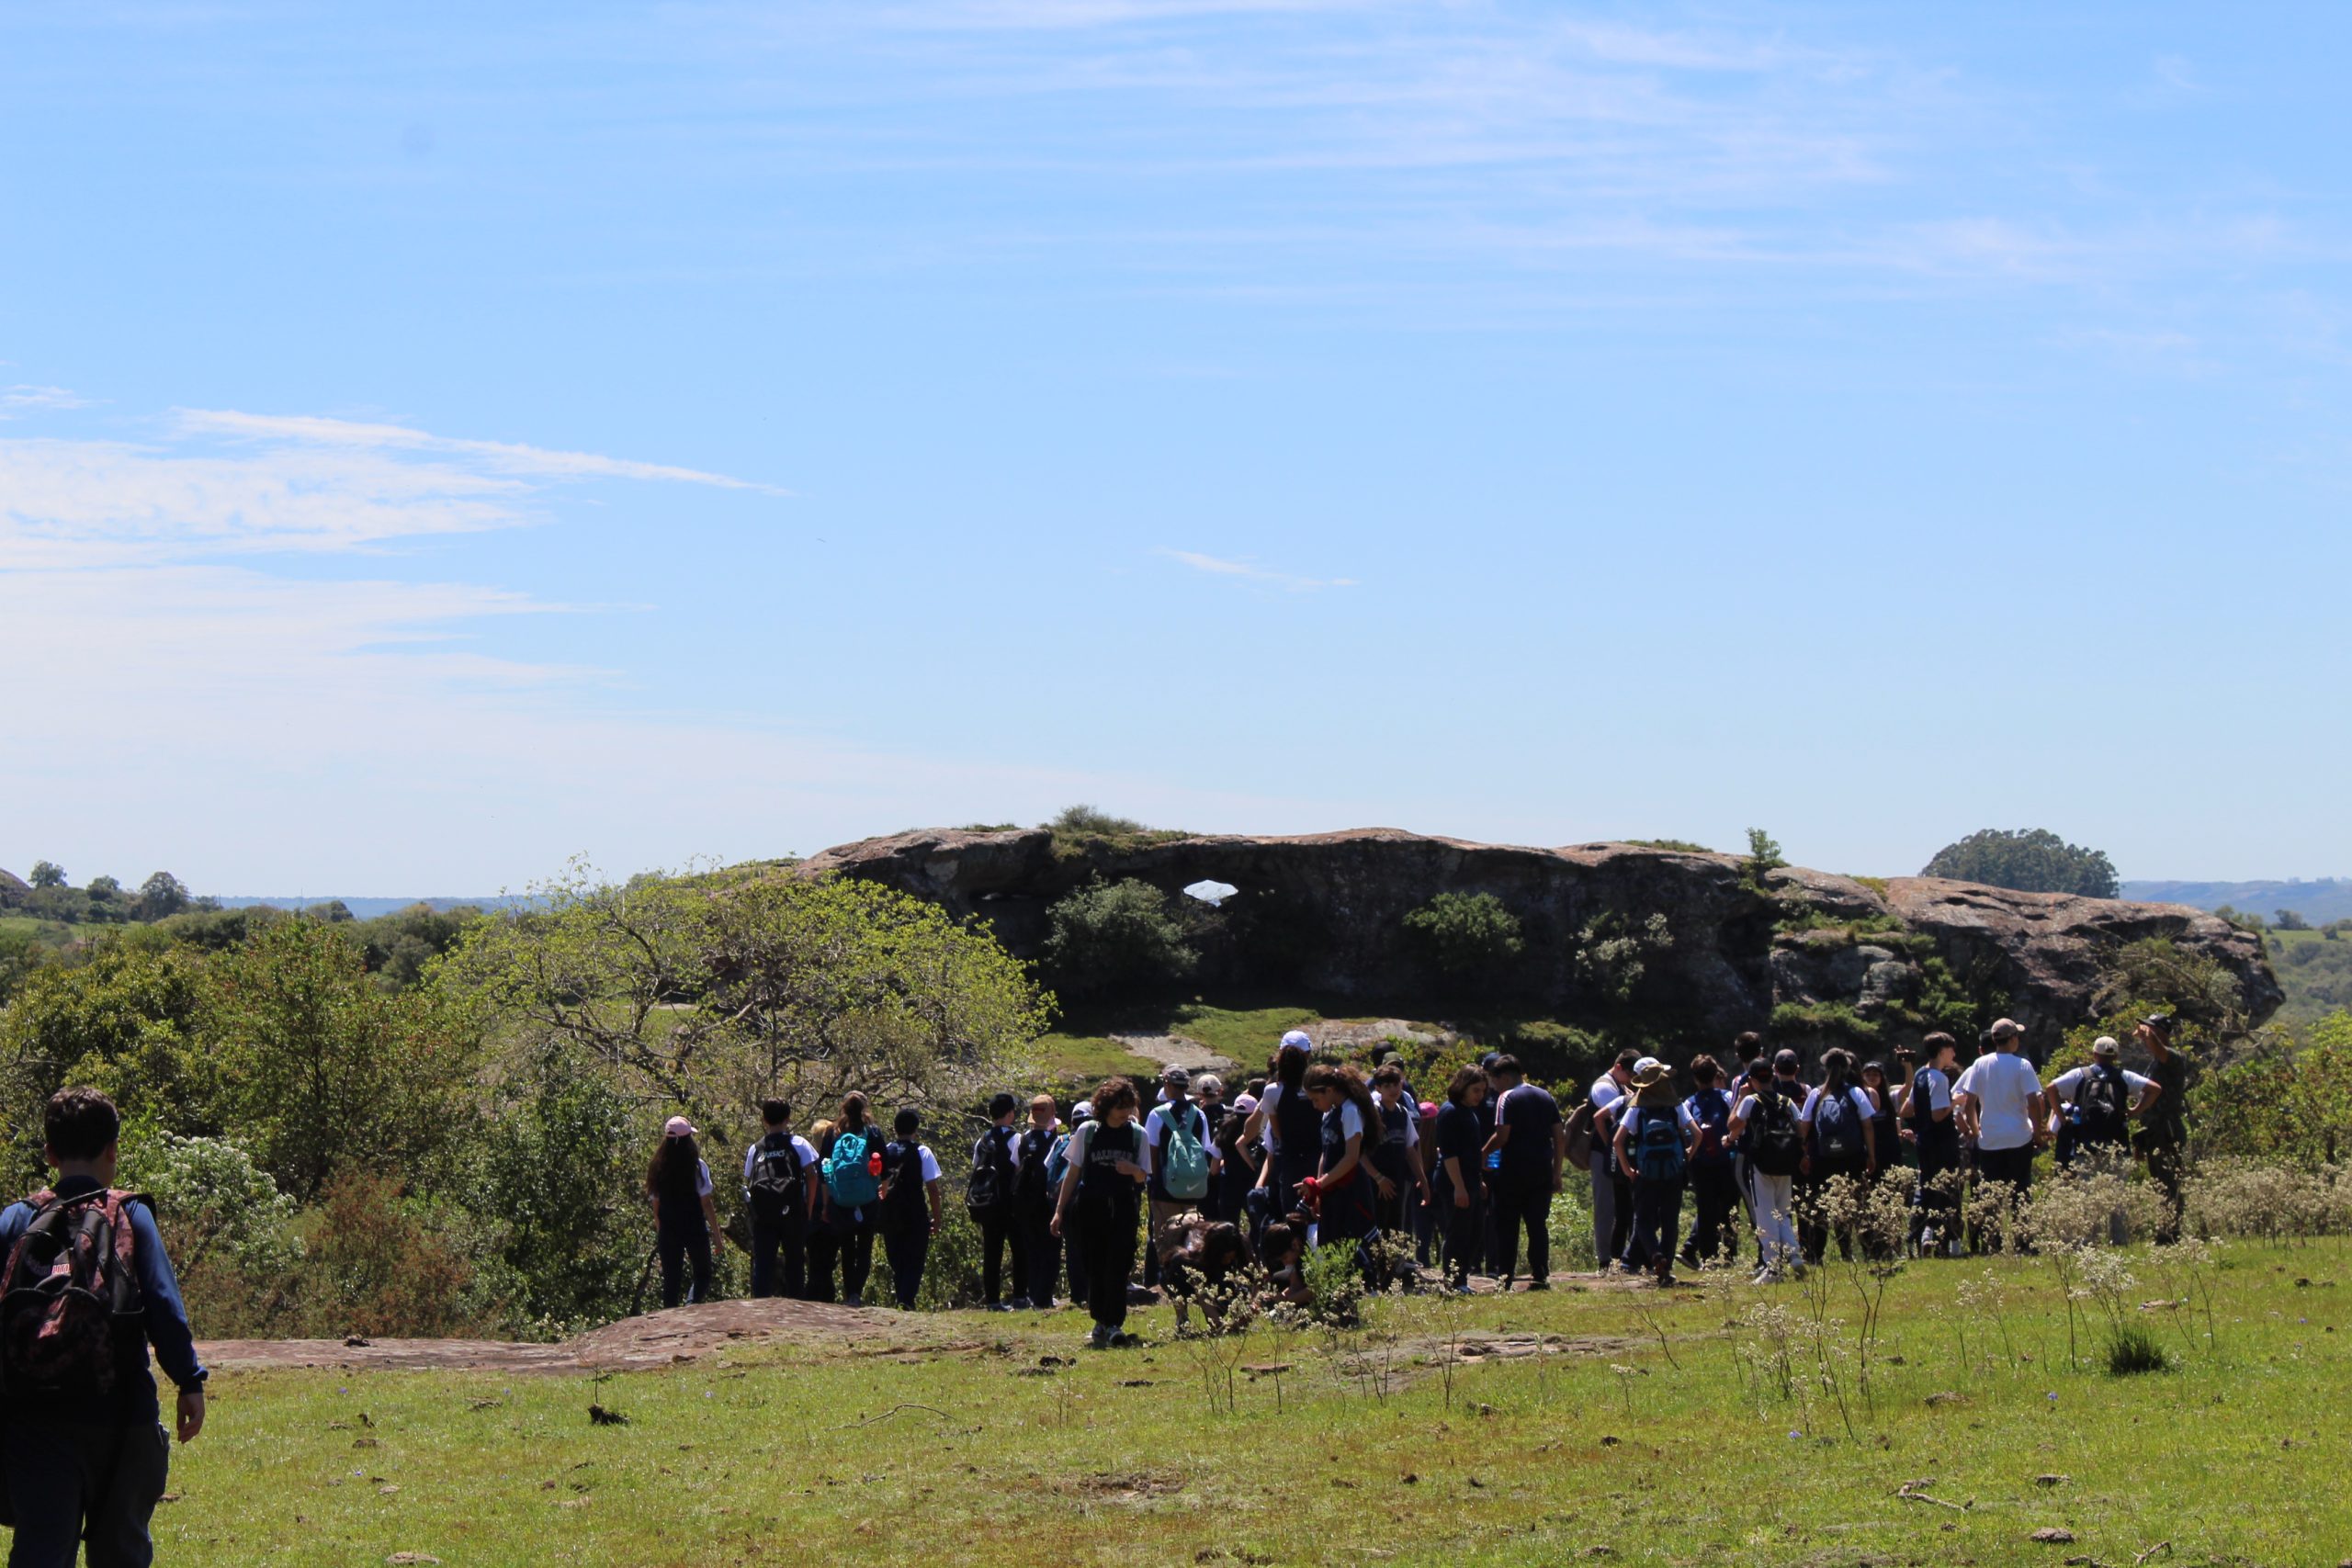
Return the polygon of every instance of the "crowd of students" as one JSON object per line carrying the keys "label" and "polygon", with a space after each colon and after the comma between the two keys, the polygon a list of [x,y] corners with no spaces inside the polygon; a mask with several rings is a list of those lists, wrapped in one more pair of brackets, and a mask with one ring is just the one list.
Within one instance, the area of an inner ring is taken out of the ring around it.
{"label": "crowd of students", "polygon": [[[1065,1111],[1052,1096],[995,1095],[965,1170],[962,1199],[979,1233],[981,1305],[999,1312],[1083,1303],[1098,1346],[1124,1345],[1130,1287],[1215,1280],[1255,1258],[1278,1292],[1300,1292],[1299,1261],[1307,1247],[1349,1244],[1376,1286],[1405,1271],[1433,1288],[1467,1292],[1473,1279],[1549,1289],[1552,1204],[1572,1166],[1589,1176],[1594,1252],[1604,1269],[1673,1281],[1675,1267],[1727,1266],[1750,1236],[1758,1283],[1799,1274],[1834,1242],[1850,1257],[1857,1236],[1822,1212],[1830,1182],[1897,1183],[1913,1213],[1906,1246],[1925,1257],[1984,1244],[1962,1217],[1965,1193],[1979,1186],[2016,1201],[2032,1183],[2036,1152],[2054,1145],[2061,1164],[2114,1165],[2138,1156],[2177,1206],[2186,1068],[2163,1015],[2134,1031],[2151,1071],[2124,1071],[2117,1040],[2097,1041],[2091,1063],[2042,1084],[2012,1020],[1996,1021],[1963,1071],[1957,1040],[1940,1032],[1894,1053],[1900,1070],[1831,1048],[1808,1078],[1801,1055],[1747,1032],[1733,1042],[1731,1066],[1702,1055],[1679,1077],[1657,1058],[1625,1050],[1569,1112],[1510,1055],[1493,1054],[1453,1073],[1440,1100],[1418,1100],[1396,1056],[1371,1070],[1317,1061],[1304,1032],[1285,1034],[1262,1077],[1231,1096],[1219,1076],[1166,1069],[1148,1105],[1131,1081],[1114,1077]],[[898,1111],[886,1139],[861,1094],[801,1134],[782,1100],[763,1104],[764,1134],[744,1153],[753,1293],[864,1304],[878,1235],[899,1306],[913,1306],[944,1210],[942,1168],[912,1108]],[[673,1118],[646,1184],[656,1215],[664,1305],[706,1298],[721,1232],[692,1125]]]}

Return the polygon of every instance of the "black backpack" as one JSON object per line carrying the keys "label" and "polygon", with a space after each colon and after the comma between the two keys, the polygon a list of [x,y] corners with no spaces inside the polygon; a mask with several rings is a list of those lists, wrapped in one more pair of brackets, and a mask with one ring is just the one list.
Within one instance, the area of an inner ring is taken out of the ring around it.
{"label": "black backpack", "polygon": [[2076,1092],[2075,1104],[2081,1115],[2075,1136],[2081,1144],[2120,1144],[2126,1140],[2129,1131],[2128,1085],[2120,1067],[2093,1066],[2088,1069]]}
{"label": "black backpack", "polygon": [[991,1213],[1010,1203],[1012,1195],[1014,1172],[1010,1156],[1010,1140],[998,1138],[999,1128],[993,1126],[982,1134],[974,1145],[966,1193],[966,1208],[973,1214]]}
{"label": "black backpack", "polygon": [[1793,1105],[1777,1088],[1767,1088],[1758,1095],[1757,1118],[1746,1131],[1749,1161],[1758,1172],[1773,1177],[1792,1176],[1798,1172],[1804,1158],[1804,1137]]}
{"label": "black backpack", "polygon": [[12,1399],[88,1410],[113,1396],[137,1355],[143,1364],[143,1305],[137,1285],[133,1228],[126,1209],[136,1196],[118,1190],[99,1189],[62,1200],[46,1190],[25,1201],[37,1210],[10,1254],[0,1280],[0,1378]]}
{"label": "black backpack", "polygon": [[1842,1161],[1861,1154],[1865,1147],[1864,1119],[1851,1100],[1851,1089],[1842,1084],[1834,1090],[1824,1087],[1815,1103],[1813,1124],[1818,1155],[1825,1160]]}
{"label": "black backpack", "polygon": [[804,1166],[789,1132],[767,1134],[757,1147],[745,1191],[755,1220],[767,1226],[782,1224],[799,1213],[804,1200]]}

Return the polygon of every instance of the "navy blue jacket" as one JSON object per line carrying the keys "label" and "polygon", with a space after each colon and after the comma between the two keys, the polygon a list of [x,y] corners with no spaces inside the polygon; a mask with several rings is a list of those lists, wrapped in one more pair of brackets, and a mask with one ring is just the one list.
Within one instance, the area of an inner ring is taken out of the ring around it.
{"label": "navy blue jacket", "polygon": [[[134,1237],[134,1266],[144,1311],[144,1339],[139,1349],[141,1375],[129,1379],[119,1392],[120,1405],[115,1415],[123,1421],[155,1421],[159,1408],[153,1380],[147,1374],[147,1347],[152,1344],[155,1360],[180,1389],[201,1387],[207,1374],[196,1353],[192,1332],[173,1268],[153,1216],[143,1201],[125,1205]],[[37,1211],[28,1202],[19,1201],[0,1212],[0,1266],[11,1255]],[[99,1184],[88,1177],[69,1177],[59,1181],[52,1190],[64,1198],[96,1190]]]}

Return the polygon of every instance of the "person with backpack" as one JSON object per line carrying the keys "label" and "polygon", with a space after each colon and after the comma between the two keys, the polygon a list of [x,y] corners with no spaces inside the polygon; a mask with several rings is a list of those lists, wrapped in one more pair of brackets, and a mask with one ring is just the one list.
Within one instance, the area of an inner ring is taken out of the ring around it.
{"label": "person with backpack", "polygon": [[[1073,1107],[1069,1127],[1058,1134],[1049,1151],[1047,1164],[1047,1187],[1053,1201],[1056,1205],[1070,1167],[1070,1150],[1079,1130],[1095,1118],[1091,1101],[1080,1100]],[[1048,1210],[1048,1232],[1064,1257],[1070,1302],[1081,1305],[1090,1300],[1083,1251],[1074,1235],[1065,1235],[1052,1227],[1053,1212]]]}
{"label": "person with backpack", "polygon": [[900,1309],[911,1312],[917,1304],[930,1245],[942,1224],[941,1168],[932,1149],[917,1141],[921,1118],[914,1107],[901,1107],[894,1116],[894,1136],[882,1150],[883,1175],[876,1203],[886,1259],[891,1268],[894,1295]]}
{"label": "person with backpack", "polygon": [[[1371,1131],[1379,1122],[1370,1089],[1358,1068],[1318,1063],[1308,1069],[1304,1081],[1305,1094],[1320,1115],[1320,1147],[1316,1173],[1302,1183],[1303,1201],[1310,1204],[1316,1216],[1317,1246],[1363,1243],[1376,1233],[1374,1179],[1364,1160]],[[1368,1282],[1377,1285],[1375,1260],[1363,1256]]]}
{"label": "person with backpack", "polygon": [[1479,1067],[1466,1065],[1456,1071],[1447,1089],[1447,1104],[1438,1114],[1435,1144],[1441,1179],[1440,1207],[1444,1222],[1443,1264],[1450,1291],[1468,1295],[1470,1276],[1485,1259],[1484,1189],[1481,1168],[1487,1135],[1477,1113],[1487,1093],[1487,1077]]}
{"label": "person with backpack", "polygon": [[1718,1085],[1722,1068],[1713,1055],[1702,1054],[1694,1059],[1690,1070],[1696,1088],[1681,1105],[1698,1132],[1690,1150],[1686,1184],[1695,1204],[1694,1225],[1679,1257],[1685,1265],[1693,1269],[1718,1262],[1736,1248],[1731,1217],[1737,1205],[1732,1148],[1727,1134],[1732,1107],[1730,1096]]}
{"label": "person with backpack", "polygon": [[[990,1124],[974,1142],[966,1193],[966,1207],[980,1232],[982,1258],[982,1306],[990,1312],[1026,1308],[1029,1281],[1026,1241],[1016,1218],[1015,1190],[1019,1175],[1018,1153],[1021,1135],[1012,1125],[1020,1104],[1011,1092],[999,1091],[988,1103]],[[1012,1302],[1000,1305],[1000,1297],[1004,1286],[1003,1260],[1009,1248],[1011,1256]]]}
{"label": "person with backpack", "polygon": [[1897,1100],[1901,1139],[1916,1152],[1917,1184],[1914,1199],[1916,1244],[1921,1256],[1938,1256],[1959,1240],[1960,1230],[1953,1221],[1958,1211],[1961,1149],[1951,1088],[1958,1043],[1951,1034],[1937,1031],[1922,1041],[1923,1065],[1917,1067]]}
{"label": "person with backpack", "polygon": [[1430,1189],[1422,1166],[1419,1130],[1419,1108],[1406,1097],[1403,1068],[1392,1062],[1378,1067],[1372,1079],[1374,1104],[1379,1115],[1370,1158],[1375,1179],[1375,1223],[1381,1233],[1408,1246],[1412,1234],[1408,1222],[1408,1198],[1416,1191],[1425,1203]]}
{"label": "person with backpack", "polygon": [[[1853,1077],[1853,1056],[1840,1046],[1823,1055],[1824,1082],[1808,1093],[1798,1116],[1806,1136],[1806,1156],[1796,1189],[1801,1219],[1799,1232],[1806,1263],[1819,1263],[1825,1255],[1832,1227],[1822,1211],[1828,1182],[1843,1177],[1860,1188],[1877,1168],[1877,1150],[1872,1137],[1876,1105]],[[1835,1225],[1841,1256],[1851,1259],[1857,1235],[1849,1219]]]}
{"label": "person with backpack", "polygon": [[1634,1193],[1634,1215],[1626,1260],[1630,1269],[1652,1271],[1660,1286],[1671,1285],[1680,1212],[1690,1156],[1700,1138],[1700,1125],[1676,1094],[1670,1068],[1652,1058],[1634,1077],[1632,1091],[1620,1105],[1611,1148]]}
{"label": "person with backpack", "polygon": [[1754,1280],[1760,1284],[1776,1282],[1789,1270],[1802,1278],[1804,1269],[1795,1227],[1794,1179],[1805,1159],[1804,1133],[1797,1118],[1798,1098],[1805,1088],[1797,1077],[1798,1059],[1793,1050],[1779,1051],[1769,1072],[1761,1056],[1750,1062],[1744,1095],[1727,1124],[1726,1134],[1742,1152],[1750,1173],[1750,1199],[1759,1241],[1760,1261]]}
{"label": "person with backpack", "polygon": [[1626,1092],[1641,1052],[1629,1048],[1620,1051],[1608,1069],[1589,1085],[1585,1109],[1589,1111],[1579,1132],[1589,1134],[1589,1157],[1593,1235],[1597,1268],[1606,1273],[1624,1248],[1630,1228],[1631,1194],[1613,1155],[1612,1107]]}
{"label": "person with backpack", "polygon": [[790,1131],[791,1107],[786,1100],[771,1098],[761,1102],[763,1135],[746,1151],[742,1191],[751,1222],[752,1295],[755,1300],[775,1296],[800,1298],[805,1291],[804,1254],[809,1217],[815,1213],[818,1159],[813,1145]]}
{"label": "person with backpack", "polygon": [[1225,1222],[1239,1224],[1248,1216],[1248,1197],[1260,1173],[1252,1158],[1258,1150],[1246,1135],[1249,1111],[1238,1103],[1226,1109],[1216,1126],[1218,1166],[1213,1188],[1214,1201],[1209,1216]]}
{"label": "person with backpack", "polygon": [[1027,1305],[1037,1312],[1053,1308],[1060,1266],[1060,1245],[1050,1230],[1054,1199],[1048,1166],[1061,1130],[1057,1102],[1050,1094],[1039,1094],[1030,1101],[1030,1123],[1016,1145],[1017,1172],[1014,1188],[1014,1211],[1023,1239],[1023,1255],[1029,1271],[1021,1290]]}
{"label": "person with backpack", "polygon": [[[645,1178],[645,1191],[656,1219],[656,1248],[662,1282],[662,1300],[664,1309],[708,1301],[712,1289],[714,1254],[723,1248],[723,1233],[715,1210],[714,1185],[707,1163],[700,1157],[695,1129],[684,1116],[669,1117]],[[691,1287],[686,1282],[691,1265]]]}
{"label": "person with backpack", "polygon": [[867,1098],[854,1090],[844,1096],[821,1165],[821,1190],[825,1218],[840,1257],[843,1304],[863,1308],[864,1292],[870,1277],[876,1217],[875,1208],[880,1194],[885,1156],[880,1130],[871,1120]]}
{"label": "person with backpack", "polygon": [[2059,1075],[2046,1088],[2052,1105],[2052,1128],[2054,1134],[2062,1122],[2073,1123],[2075,1152],[2094,1156],[2109,1168],[2128,1156],[2132,1121],[2144,1117],[2163,1094],[2156,1081],[2121,1067],[2120,1043],[2111,1036],[2099,1036],[2094,1043],[2092,1063]]}
{"label": "person with backpack", "polygon": [[1148,1230],[1145,1283],[1159,1283],[1159,1260],[1166,1251],[1169,1229],[1181,1214],[1200,1213],[1209,1201],[1220,1160],[1214,1139],[1215,1125],[1190,1097],[1190,1075],[1180,1066],[1163,1069],[1161,1097],[1144,1122],[1144,1134],[1152,1150],[1148,1188]]}
{"label": "person with backpack", "polygon": [[180,1444],[194,1442],[205,1426],[207,1371],[199,1359],[175,1273],[147,1200],[117,1189],[120,1120],[112,1101],[94,1089],[68,1088],[50,1097],[43,1111],[44,1158],[57,1172],[55,1183],[0,1212],[0,1382],[7,1394],[0,1452],[15,1534],[8,1562],[16,1568],[71,1568],[84,1541],[92,1568],[152,1562],[151,1515],[165,1492],[170,1457],[148,1352],[176,1386],[175,1431]]}
{"label": "person with backpack", "polygon": [[1097,1350],[1139,1343],[1125,1330],[1129,1276],[1134,1265],[1140,1194],[1150,1179],[1151,1145],[1134,1119],[1140,1105],[1133,1084],[1120,1077],[1102,1084],[1091,1101],[1095,1118],[1078,1124],[1068,1150],[1068,1168],[1057,1197],[1053,1226],[1056,1235],[1076,1240],[1084,1258],[1088,1307],[1094,1325],[1089,1343]]}
{"label": "person with backpack", "polygon": [[1566,1127],[1555,1100],[1544,1088],[1529,1082],[1517,1057],[1503,1054],[1489,1067],[1489,1080],[1499,1087],[1493,1135],[1487,1151],[1496,1160],[1492,1168],[1500,1289],[1508,1292],[1516,1271],[1520,1230],[1525,1228],[1530,1291],[1549,1290],[1549,1218],[1552,1198],[1562,1189],[1566,1157]]}
{"label": "person with backpack", "polygon": [[1298,1205],[1297,1189],[1317,1168],[1320,1156],[1320,1118],[1306,1093],[1305,1079],[1311,1060],[1312,1040],[1304,1031],[1286,1032],[1275,1057],[1273,1075],[1252,1114],[1252,1126],[1268,1157],[1261,1171],[1258,1187],[1271,1195],[1255,1205],[1272,1214],[1287,1214]]}

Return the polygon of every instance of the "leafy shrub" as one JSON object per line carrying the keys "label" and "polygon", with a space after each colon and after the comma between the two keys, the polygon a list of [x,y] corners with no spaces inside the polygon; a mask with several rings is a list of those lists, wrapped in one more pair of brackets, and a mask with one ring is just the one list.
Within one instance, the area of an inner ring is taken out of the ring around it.
{"label": "leafy shrub", "polygon": [[1612,911],[1587,922],[1580,931],[1574,962],[1579,981],[1619,1004],[1628,1003],[1647,970],[1649,959],[1672,948],[1674,942],[1666,915],[1653,913],[1635,928],[1623,916]]}
{"label": "leafy shrub", "polygon": [[1713,852],[1709,847],[1693,841],[1669,838],[1666,839],[1646,839],[1626,840],[1635,846],[1676,852],[1709,853]]}
{"label": "leafy shrub", "polygon": [[448,1218],[401,1194],[398,1181],[382,1175],[350,1170],[328,1186],[308,1243],[300,1315],[314,1331],[330,1336],[395,1334],[424,1337],[454,1335],[477,1325],[469,1290],[475,1273],[459,1241],[449,1233]]}
{"label": "leafy shrub", "polygon": [[240,1148],[221,1139],[166,1137],[127,1153],[123,1183],[149,1195],[191,1315],[209,1337],[235,1337],[274,1333],[305,1253],[293,1227],[297,1206]]}
{"label": "leafy shrub", "polygon": [[1492,977],[1521,954],[1524,947],[1520,922],[1498,897],[1485,893],[1469,894],[1438,893],[1423,905],[1404,915],[1402,923],[1408,937],[1435,968],[1451,979],[1464,981]]}
{"label": "leafy shrub", "polygon": [[1149,986],[1173,980],[1189,973],[1198,959],[1165,892],[1134,878],[1105,884],[1098,877],[1053,904],[1048,914],[1050,931],[1045,949],[1046,961],[1064,988],[1081,993]]}
{"label": "leafy shrub", "polygon": [[1766,892],[1764,878],[1769,872],[1787,864],[1779,842],[1761,828],[1751,828],[1747,830],[1748,852],[1742,863],[1741,879],[1753,892]]}
{"label": "leafy shrub", "polygon": [[1148,829],[1139,821],[1113,815],[1090,805],[1079,804],[1065,807],[1044,826],[1057,834],[1124,837],[1143,833]]}

